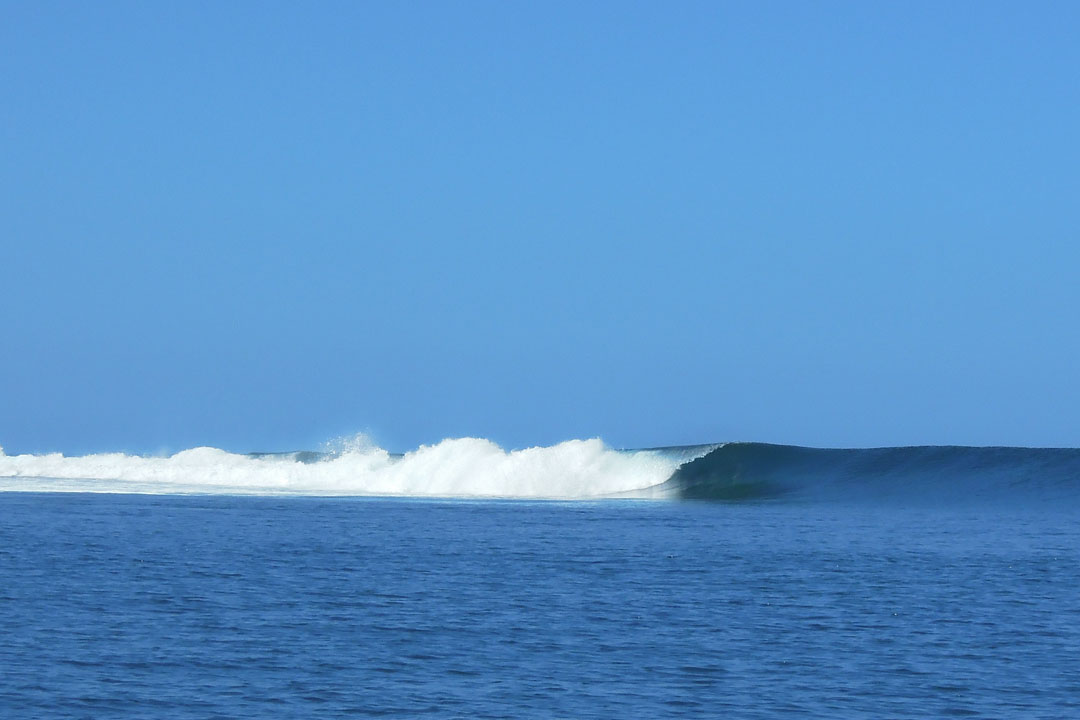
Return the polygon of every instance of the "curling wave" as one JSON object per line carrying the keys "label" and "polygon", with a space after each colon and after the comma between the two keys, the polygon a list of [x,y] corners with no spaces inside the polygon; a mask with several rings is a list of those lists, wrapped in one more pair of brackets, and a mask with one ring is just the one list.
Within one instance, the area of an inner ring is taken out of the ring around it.
{"label": "curling wave", "polygon": [[589,499],[621,497],[745,501],[859,501],[945,504],[1050,502],[1067,508],[1080,506],[1080,450],[991,447],[904,447],[861,449],[824,449],[756,443],[734,443],[617,451],[597,439],[568,441],[554,446],[507,451],[487,439],[450,439],[397,456],[358,437],[321,452],[235,454],[201,446],[164,457],[106,454],[69,457],[58,454],[8,456],[0,448],[0,491],[186,494],[221,494]]}

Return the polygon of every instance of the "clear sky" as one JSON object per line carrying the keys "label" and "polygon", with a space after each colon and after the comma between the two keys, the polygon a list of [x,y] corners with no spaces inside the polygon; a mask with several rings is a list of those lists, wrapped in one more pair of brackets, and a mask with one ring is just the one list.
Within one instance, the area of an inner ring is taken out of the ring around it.
{"label": "clear sky", "polygon": [[392,450],[472,434],[517,447],[598,435],[617,447],[749,439],[820,446],[973,443],[1080,446],[1080,3],[492,2],[103,2],[0,2],[0,445],[10,452],[161,451],[206,444],[238,451],[311,447],[332,436],[364,431]]}

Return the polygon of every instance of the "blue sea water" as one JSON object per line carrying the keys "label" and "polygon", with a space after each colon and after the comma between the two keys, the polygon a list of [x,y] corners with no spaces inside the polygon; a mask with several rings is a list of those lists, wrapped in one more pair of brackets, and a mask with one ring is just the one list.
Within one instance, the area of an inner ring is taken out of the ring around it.
{"label": "blue sea water", "polygon": [[[1015,503],[995,492],[977,502],[957,502],[954,493],[891,492],[851,495],[778,492],[782,474],[771,465],[749,502],[614,499],[575,501],[198,496],[0,492],[0,718],[305,718],[369,717],[494,718],[859,718],[994,717],[1063,718],[1080,716],[1080,533],[1076,503],[1061,501],[1075,485],[1056,480],[1048,503],[1026,490]],[[701,476],[690,472],[683,484],[700,488]],[[949,476],[937,473],[936,487],[949,487]]]}

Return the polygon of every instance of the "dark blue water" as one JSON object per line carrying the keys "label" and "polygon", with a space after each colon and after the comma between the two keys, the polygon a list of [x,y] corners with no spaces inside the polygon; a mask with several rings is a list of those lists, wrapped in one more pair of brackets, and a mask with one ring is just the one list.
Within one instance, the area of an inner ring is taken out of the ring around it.
{"label": "dark blue water", "polygon": [[934,507],[777,502],[746,504],[622,501],[568,503],[84,495],[0,493],[0,718],[551,717],[923,718],[945,716],[1053,718],[1080,717],[1080,531],[1072,508]]}

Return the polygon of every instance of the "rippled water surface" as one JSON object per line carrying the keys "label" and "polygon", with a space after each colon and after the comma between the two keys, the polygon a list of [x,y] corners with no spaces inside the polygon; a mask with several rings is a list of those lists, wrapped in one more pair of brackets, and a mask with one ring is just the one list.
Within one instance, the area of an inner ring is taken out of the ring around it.
{"label": "rippled water surface", "polygon": [[947,509],[786,503],[736,504],[630,501],[585,503],[0,494],[0,718],[589,717],[1077,717],[1080,709],[1080,534],[1073,510]]}

